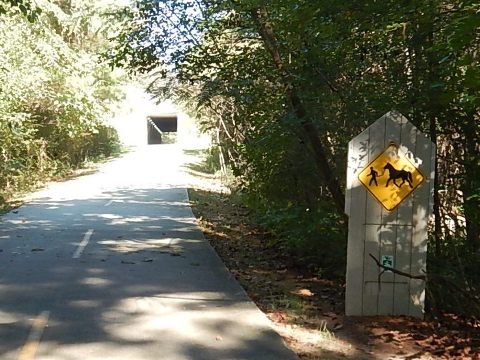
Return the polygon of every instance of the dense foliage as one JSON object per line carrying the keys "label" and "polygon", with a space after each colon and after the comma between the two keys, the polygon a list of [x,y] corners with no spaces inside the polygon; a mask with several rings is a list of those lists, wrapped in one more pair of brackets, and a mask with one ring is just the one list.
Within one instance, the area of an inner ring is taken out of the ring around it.
{"label": "dense foliage", "polygon": [[34,8],[27,1],[13,1],[0,2],[0,37],[2,45],[0,52],[0,205],[15,192],[29,187],[42,179],[79,166],[87,160],[109,155],[118,148],[116,132],[101,121],[109,112],[109,106],[118,96],[119,78],[115,78],[107,65],[100,62],[99,54],[108,44],[102,31],[105,22],[100,15],[108,10],[108,6],[99,4],[94,1],[37,1],[38,8]]}
{"label": "dense foliage", "polygon": [[[480,174],[479,170],[480,122],[480,5],[475,1],[424,0],[343,2],[298,0],[281,0],[270,2],[259,0],[207,0],[161,1],[141,0],[121,13],[130,21],[118,38],[116,49],[110,54],[115,64],[125,64],[139,71],[152,71],[154,78],[151,90],[159,96],[174,97],[194,109],[207,129],[215,135],[222,164],[228,165],[241,182],[241,190],[250,206],[256,209],[273,232],[300,255],[326,269],[344,271],[341,266],[345,243],[345,222],[343,216],[343,193],[347,142],[376,119],[391,109],[399,110],[437,144],[437,175],[435,189],[435,221],[432,225],[430,269],[456,279],[470,292],[479,281],[477,268],[480,248]],[[441,305],[448,308],[448,300]]]}

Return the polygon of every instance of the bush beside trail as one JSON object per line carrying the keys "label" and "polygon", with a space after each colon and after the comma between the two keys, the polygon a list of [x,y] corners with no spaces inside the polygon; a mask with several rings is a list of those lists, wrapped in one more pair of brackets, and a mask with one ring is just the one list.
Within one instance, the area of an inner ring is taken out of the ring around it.
{"label": "bush beside trail", "polygon": [[37,13],[35,19],[26,16],[14,6],[5,6],[5,13],[0,16],[0,38],[2,45],[0,52],[0,160],[0,206],[4,206],[16,194],[27,190],[47,179],[60,176],[80,167],[86,162],[110,156],[120,149],[116,132],[103,121],[111,114],[111,107],[122,97],[121,86],[123,74],[113,72],[98,56],[108,44],[105,40],[108,31],[100,17],[109,7],[90,1],[72,1],[69,5],[43,0],[37,3],[42,12]]}

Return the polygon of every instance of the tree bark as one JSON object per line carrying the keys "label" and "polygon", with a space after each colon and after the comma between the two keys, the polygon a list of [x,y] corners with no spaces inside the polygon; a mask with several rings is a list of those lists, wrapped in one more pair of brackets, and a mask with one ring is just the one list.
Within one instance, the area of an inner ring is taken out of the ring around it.
{"label": "tree bark", "polygon": [[333,167],[329,163],[326,149],[322,143],[318,130],[308,117],[307,112],[299,96],[291,74],[285,68],[279,49],[276,38],[271,25],[265,20],[266,16],[266,12],[264,8],[251,10],[251,15],[257,27],[266,48],[272,58],[275,67],[279,72],[281,80],[286,89],[286,94],[289,102],[296,116],[301,121],[301,125],[305,139],[310,144],[313,151],[315,162],[332,197],[336,206],[337,210],[342,217],[344,213],[344,195],[342,191],[338,180],[334,175]]}
{"label": "tree bark", "polygon": [[478,125],[476,121],[474,113],[467,114],[464,129],[464,166],[465,172],[463,182],[463,191],[464,213],[466,224],[467,241],[473,251],[480,251],[480,202],[478,192],[480,189],[480,161],[478,155],[479,144],[477,135],[478,133]]}
{"label": "tree bark", "polygon": [[[413,101],[414,119],[419,123],[424,119],[428,119],[428,124],[430,139],[436,146],[438,137],[437,128],[439,115],[441,112],[438,103],[439,90],[425,88],[424,82],[421,80],[426,80],[426,85],[429,86],[434,83],[438,76],[438,61],[437,54],[433,54],[427,50],[432,48],[434,44],[434,22],[437,17],[438,10],[436,5],[432,0],[427,5],[428,11],[423,13],[418,12],[418,17],[414,17],[414,34],[411,39],[412,55],[412,61],[415,66],[411,76],[413,77],[412,86]],[[439,188],[440,184],[439,179],[439,155],[437,146],[434,167],[435,173],[433,199],[434,227],[433,235],[434,235],[435,254],[437,257],[441,256],[442,248],[442,235]],[[425,103],[418,100],[426,96]]]}

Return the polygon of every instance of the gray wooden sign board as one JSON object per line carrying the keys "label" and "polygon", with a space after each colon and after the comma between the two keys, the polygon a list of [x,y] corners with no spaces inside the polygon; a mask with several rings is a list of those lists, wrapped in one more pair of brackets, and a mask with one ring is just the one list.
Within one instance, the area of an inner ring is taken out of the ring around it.
{"label": "gray wooden sign board", "polygon": [[[346,199],[345,213],[349,216],[349,228],[347,254],[346,295],[346,315],[359,316],[382,315],[406,315],[423,317],[425,292],[424,280],[412,279],[381,269],[370,256],[371,253],[382,264],[413,275],[422,275],[426,269],[427,241],[427,226],[433,207],[433,190],[436,152],[434,144],[402,115],[395,111],[390,111],[349,142]],[[397,159],[389,173],[387,164],[390,157]],[[381,191],[392,191],[388,197]],[[403,174],[411,173],[401,177],[401,169],[406,169]],[[394,171],[398,179],[392,179]]]}

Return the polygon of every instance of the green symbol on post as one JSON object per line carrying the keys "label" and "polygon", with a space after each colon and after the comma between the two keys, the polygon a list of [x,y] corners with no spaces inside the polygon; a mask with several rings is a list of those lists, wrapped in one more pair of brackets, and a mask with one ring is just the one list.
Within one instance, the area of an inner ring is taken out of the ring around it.
{"label": "green symbol on post", "polygon": [[[382,255],[381,260],[381,264],[386,267],[393,268],[394,266],[394,257],[391,255]],[[385,270],[388,271],[390,270]]]}

